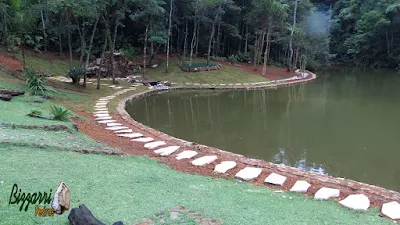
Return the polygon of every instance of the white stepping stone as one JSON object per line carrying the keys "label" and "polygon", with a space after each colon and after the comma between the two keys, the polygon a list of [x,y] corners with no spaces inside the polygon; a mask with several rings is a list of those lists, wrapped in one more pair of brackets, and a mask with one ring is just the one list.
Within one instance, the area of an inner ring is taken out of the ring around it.
{"label": "white stepping stone", "polygon": [[162,156],[169,156],[175,152],[181,147],[179,146],[169,146],[167,147],[161,148],[157,150],[156,150],[153,152]]}
{"label": "white stepping stone", "polygon": [[97,103],[107,103],[110,101],[107,99],[100,99],[95,102]]}
{"label": "white stepping stone", "polygon": [[157,141],[153,142],[147,143],[144,145],[144,148],[150,149],[151,150],[161,146],[165,145],[167,144],[163,141]]}
{"label": "white stepping stone", "polygon": [[108,103],[109,102],[96,102],[96,106],[106,106]]}
{"label": "white stepping stone", "polygon": [[121,130],[115,131],[116,134],[121,133],[133,133],[133,130],[131,129],[123,129],[125,130]]}
{"label": "white stepping stone", "polygon": [[383,204],[382,209],[382,214],[383,214],[394,220],[396,220],[400,219],[400,204],[397,202],[393,201],[393,202]]}
{"label": "white stepping stone", "polygon": [[127,133],[125,134],[117,134],[117,136],[122,137],[131,138],[135,138],[142,137],[143,135],[139,133]]}
{"label": "white stepping stone", "polygon": [[242,179],[246,181],[255,179],[261,174],[262,170],[261,168],[247,167],[238,172],[235,176],[237,178],[238,178]]}
{"label": "white stepping stone", "polygon": [[322,188],[318,190],[315,194],[314,198],[317,200],[326,200],[330,198],[335,198],[339,197],[340,193],[340,190],[331,188],[322,187]]}
{"label": "white stepping stone", "polygon": [[154,139],[150,137],[145,137],[141,138],[137,138],[132,140],[132,142],[140,142],[145,143],[149,142],[154,141]]}
{"label": "white stepping stone", "polygon": [[94,110],[97,111],[106,111],[109,109],[106,107],[99,107],[97,108],[96,106]]}
{"label": "white stepping stone", "polygon": [[97,117],[107,117],[111,115],[107,114],[95,114],[92,116]]}
{"label": "white stepping stone", "polygon": [[178,160],[186,159],[190,159],[194,157],[198,154],[196,151],[195,151],[188,150],[184,151],[178,154],[176,158]]}
{"label": "white stepping stone", "polygon": [[115,120],[98,120],[100,121],[96,121],[101,124],[111,123],[118,122]]}
{"label": "white stepping stone", "polygon": [[309,190],[307,189],[312,185],[306,181],[300,180],[298,180],[290,190],[292,192],[305,193]]}
{"label": "white stepping stone", "polygon": [[282,186],[285,182],[287,178],[286,177],[275,173],[271,173],[264,181],[266,183]]}
{"label": "white stepping stone", "polygon": [[108,127],[105,129],[115,131],[117,130],[128,129],[128,127],[122,126],[116,126],[114,127]]}
{"label": "white stepping stone", "polygon": [[109,127],[121,126],[124,125],[119,123],[115,123],[111,122],[113,123],[107,123],[108,128]]}
{"label": "white stepping stone", "polygon": [[113,118],[110,116],[106,116],[108,117],[99,117],[94,119],[98,121],[103,120],[110,120]]}
{"label": "white stepping stone", "polygon": [[109,112],[107,111],[96,111],[94,112],[92,113],[97,115],[98,114],[109,114]]}
{"label": "white stepping stone", "polygon": [[209,164],[215,161],[218,157],[214,155],[210,156],[204,156],[192,161],[192,165],[197,166],[201,166]]}
{"label": "white stepping stone", "polygon": [[222,173],[226,173],[228,170],[232,169],[237,166],[236,162],[232,161],[224,161],[222,162],[215,167],[214,172]]}
{"label": "white stepping stone", "polygon": [[359,211],[365,211],[369,208],[370,204],[368,197],[362,194],[352,194],[354,195],[349,195],[348,197],[338,203],[348,208]]}

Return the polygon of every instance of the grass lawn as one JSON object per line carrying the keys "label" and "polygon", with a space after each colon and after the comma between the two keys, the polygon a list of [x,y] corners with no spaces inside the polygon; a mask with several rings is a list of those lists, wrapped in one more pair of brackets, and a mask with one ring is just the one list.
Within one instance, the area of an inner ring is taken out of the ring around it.
{"label": "grass lawn", "polygon": [[8,205],[9,196],[14,183],[25,192],[33,192],[54,190],[62,179],[71,188],[71,206],[76,207],[80,204],[86,204],[96,217],[107,224],[120,220],[127,224],[132,224],[156,213],[176,205],[182,205],[190,209],[221,221],[228,225],[241,224],[352,224],[393,224],[393,222],[379,217],[375,209],[365,213],[359,213],[338,206],[337,202],[329,201],[317,201],[302,195],[287,193],[277,193],[267,188],[253,186],[244,182],[238,183],[233,180],[217,179],[206,177],[190,175],[175,171],[148,158],[142,157],[119,157],[95,155],[88,155],[66,152],[57,152],[50,149],[39,150],[28,147],[2,146],[0,148],[0,224],[68,224],[67,214],[60,216],[42,218],[34,216],[34,206],[30,206],[27,212],[19,210],[19,205]]}
{"label": "grass lawn", "polygon": [[[227,84],[232,83],[242,83],[257,82],[268,81],[267,79],[261,76],[249,74],[239,69],[232,66],[225,66],[224,64],[223,69],[218,71],[202,72],[186,72],[182,71],[179,67],[181,60],[173,58],[170,63],[169,73],[165,73],[165,59],[162,64],[162,65],[157,68],[153,69],[146,69],[147,73],[147,78],[157,80],[167,80],[181,84],[182,83],[197,83],[218,84],[223,83]],[[203,61],[205,60],[196,59],[196,61]]]}
{"label": "grass lawn", "polygon": [[[52,60],[41,58],[28,54],[26,54],[25,58],[26,62],[26,67],[28,68],[32,68],[39,72],[47,72],[51,74],[53,76],[64,76],[66,75],[69,68],[69,60],[67,59],[58,60],[60,59]],[[22,61],[22,55],[19,54],[15,56]],[[76,61],[74,61],[75,64],[79,63]]]}

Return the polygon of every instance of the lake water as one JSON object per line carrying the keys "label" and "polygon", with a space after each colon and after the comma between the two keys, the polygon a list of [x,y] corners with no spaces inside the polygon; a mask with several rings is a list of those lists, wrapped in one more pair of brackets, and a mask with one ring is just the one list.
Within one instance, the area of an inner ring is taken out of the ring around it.
{"label": "lake water", "polygon": [[317,73],[319,78],[311,83],[273,90],[245,91],[176,91],[148,97],[137,101],[127,106],[127,110],[134,119],[151,127],[182,139],[199,143],[255,158],[296,167],[301,169],[355,180],[385,187],[394,190],[400,191],[400,75],[390,71],[370,71],[343,70]]}

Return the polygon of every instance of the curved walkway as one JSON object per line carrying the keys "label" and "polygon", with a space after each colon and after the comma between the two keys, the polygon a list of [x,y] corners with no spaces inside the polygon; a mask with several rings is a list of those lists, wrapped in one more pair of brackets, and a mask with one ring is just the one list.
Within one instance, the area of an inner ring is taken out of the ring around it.
{"label": "curved walkway", "polygon": [[[400,204],[396,201],[400,201],[400,193],[374,186],[340,178],[336,178],[304,171],[295,168],[278,165],[260,160],[250,159],[243,156],[175,138],[146,126],[132,119],[125,109],[126,102],[164,91],[159,89],[150,90],[129,97],[120,102],[117,110],[128,125],[121,124],[109,114],[107,104],[118,95],[134,90],[135,87],[116,92],[114,95],[101,98],[95,103],[93,116],[98,123],[103,125],[106,130],[113,131],[118,137],[130,139],[133,143],[141,143],[145,151],[152,151],[154,156],[189,164],[197,173],[219,177],[232,177],[259,185],[264,185],[275,188],[312,195],[318,200],[339,199],[339,204],[350,209],[365,211],[372,206],[382,206],[381,210],[382,214],[394,220],[400,219]],[[301,79],[291,78],[273,81],[254,83],[228,84],[209,84],[187,83],[181,86],[173,87],[169,90],[208,89],[225,90],[229,89],[238,90],[242,89],[246,90],[275,88],[312,81],[316,78],[315,74],[308,72],[308,76]],[[203,168],[208,170],[205,172],[200,172]],[[151,134],[146,136],[141,133]]]}

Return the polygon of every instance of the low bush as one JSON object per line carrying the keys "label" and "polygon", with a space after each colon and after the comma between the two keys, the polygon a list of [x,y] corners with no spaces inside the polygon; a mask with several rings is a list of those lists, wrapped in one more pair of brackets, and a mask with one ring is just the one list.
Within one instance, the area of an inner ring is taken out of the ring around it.
{"label": "low bush", "polygon": [[236,64],[238,60],[238,59],[237,55],[230,55],[228,58],[231,64]]}
{"label": "low bush", "polygon": [[42,115],[43,114],[42,111],[34,109],[32,111],[31,109],[31,114],[38,115]]}
{"label": "low bush", "polygon": [[68,121],[70,116],[72,115],[71,111],[62,106],[55,105],[50,107],[50,112],[53,116],[53,120]]}
{"label": "low bush", "polygon": [[51,92],[55,91],[54,89],[45,85],[45,77],[38,75],[35,70],[31,69],[25,69],[24,74],[27,79],[27,83],[29,87],[29,92],[33,95],[41,95],[43,96],[48,94]]}
{"label": "low bush", "polygon": [[134,60],[137,55],[137,51],[136,48],[132,47],[134,46],[128,45],[121,49],[121,50],[127,57],[130,60]]}
{"label": "low bush", "polygon": [[76,66],[72,66],[68,71],[68,78],[69,76],[72,80],[74,84],[79,84],[81,77],[84,76],[85,72],[83,68]]}

